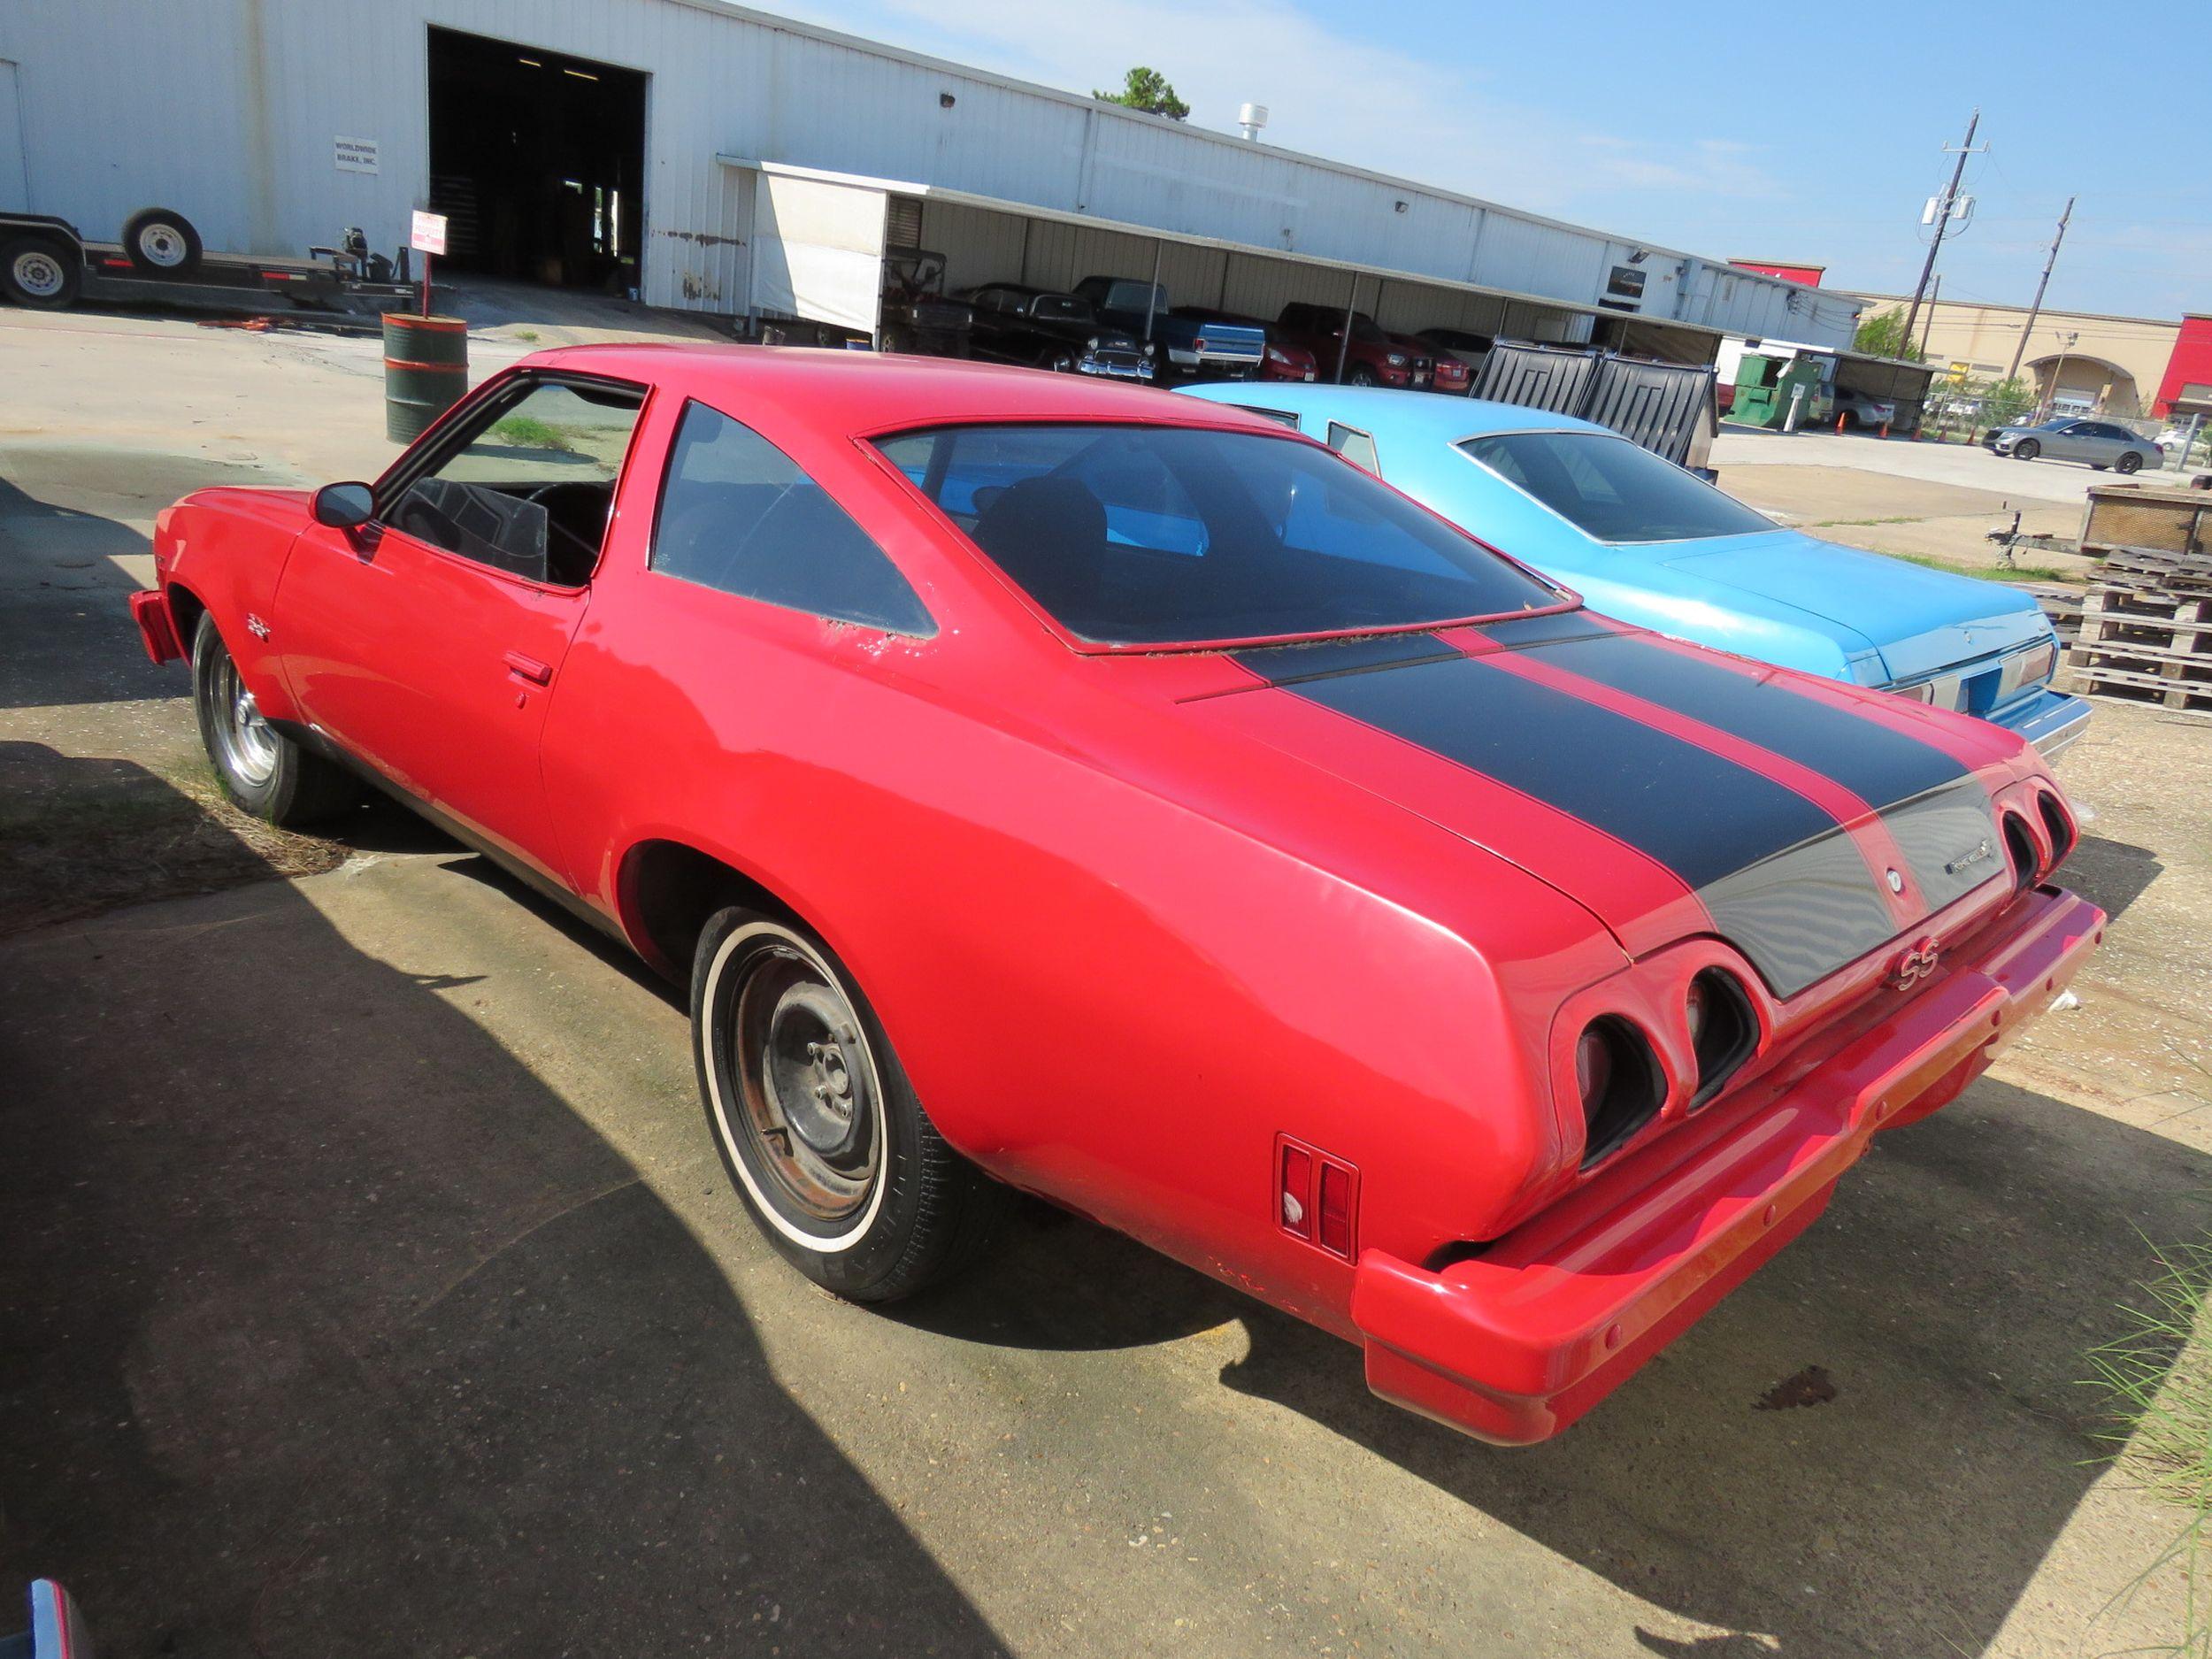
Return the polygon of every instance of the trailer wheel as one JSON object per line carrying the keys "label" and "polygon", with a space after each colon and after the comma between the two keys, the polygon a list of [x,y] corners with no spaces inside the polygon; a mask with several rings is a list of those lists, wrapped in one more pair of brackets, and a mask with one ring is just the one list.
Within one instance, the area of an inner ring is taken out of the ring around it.
{"label": "trailer wheel", "polygon": [[76,299],[81,283],[81,261],[76,252],[53,238],[25,234],[0,245],[0,292],[13,303],[28,308],[58,309],[69,305]]}
{"label": "trailer wheel", "polygon": [[122,228],[121,242],[134,267],[152,275],[180,275],[197,268],[204,252],[201,239],[189,221],[173,210],[150,206],[132,215]]}

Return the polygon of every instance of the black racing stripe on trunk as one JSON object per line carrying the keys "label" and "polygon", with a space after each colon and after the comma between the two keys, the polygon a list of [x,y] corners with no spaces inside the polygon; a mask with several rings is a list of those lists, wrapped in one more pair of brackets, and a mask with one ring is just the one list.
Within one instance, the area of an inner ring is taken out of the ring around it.
{"label": "black racing stripe on trunk", "polygon": [[1463,654],[1429,633],[1416,632],[1248,649],[1230,653],[1235,660],[1276,686],[1299,684],[1310,680],[1460,657]]}
{"label": "black racing stripe on trunk", "polygon": [[1498,645],[1515,647],[1614,636],[1611,630],[1594,621],[1582,611],[1568,611],[1550,615],[1506,618],[1478,626],[1479,634]]}
{"label": "black racing stripe on trunk", "polygon": [[1814,803],[1747,768],[1621,714],[1455,652],[1452,658],[1377,672],[1304,680],[1288,689],[1552,804],[1649,855],[1696,888],[1838,827],[1833,818]]}
{"label": "black racing stripe on trunk", "polygon": [[1787,996],[1881,945],[1895,933],[1888,906],[1855,842],[1829,813],[1807,798],[1746,767],[1642,722],[1456,652],[1452,658],[1281,683],[1283,688],[1495,780],[1610,834],[1675,872],[1778,995]]}
{"label": "black racing stripe on trunk", "polygon": [[1839,784],[1878,810],[1958,783],[1969,772],[1959,761],[1941,750],[1878,721],[1808,695],[1777,680],[1755,680],[1736,670],[1642,638],[1613,634],[1603,639],[1566,642],[1547,649],[1544,659],[1596,682],[1640,697],[1792,760]]}

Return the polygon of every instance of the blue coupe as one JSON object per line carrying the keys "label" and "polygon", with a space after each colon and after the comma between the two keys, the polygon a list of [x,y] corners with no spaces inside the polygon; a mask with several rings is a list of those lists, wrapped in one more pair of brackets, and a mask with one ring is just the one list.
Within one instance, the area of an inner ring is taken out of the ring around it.
{"label": "blue coupe", "polygon": [[2004,585],[1916,565],[1789,531],[1685,471],[1601,426],[1535,409],[1381,389],[1247,382],[1187,387],[1181,394],[1233,404],[1298,427],[1479,537],[1577,590],[1595,610],[1656,631],[1783,666],[1886,689],[1994,721],[2032,741],[2048,760],[2082,733],[2090,705],[2049,687],[2059,657],[2055,634],[2031,595]]}

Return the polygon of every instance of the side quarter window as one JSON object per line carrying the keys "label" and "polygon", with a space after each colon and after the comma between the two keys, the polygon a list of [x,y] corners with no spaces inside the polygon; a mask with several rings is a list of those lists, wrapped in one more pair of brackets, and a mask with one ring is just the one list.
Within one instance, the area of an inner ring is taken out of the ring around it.
{"label": "side quarter window", "polygon": [[1380,477],[1376,445],[1371,434],[1332,420],[1328,425],[1326,441],[1327,446],[1371,474]]}
{"label": "side quarter window", "polygon": [[890,559],[817,481],[757,432],[695,401],[687,406],[669,454],[654,534],[649,568],[659,573],[789,610],[910,635],[930,636],[936,629],[923,603]]}

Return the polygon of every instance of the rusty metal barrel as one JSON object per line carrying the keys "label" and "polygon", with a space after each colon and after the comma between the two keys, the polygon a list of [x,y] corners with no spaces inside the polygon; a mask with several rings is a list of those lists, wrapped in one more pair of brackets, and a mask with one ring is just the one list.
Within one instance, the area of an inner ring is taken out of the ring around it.
{"label": "rusty metal barrel", "polygon": [[386,312],[382,320],[388,437],[411,443],[467,390],[467,325],[460,319]]}

